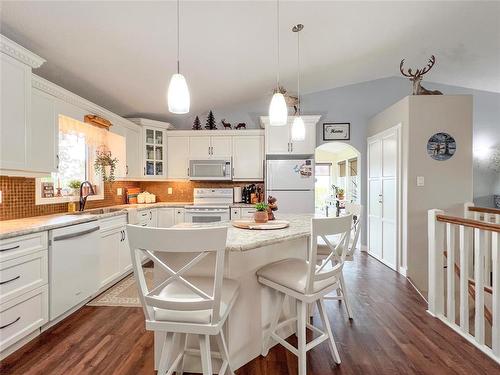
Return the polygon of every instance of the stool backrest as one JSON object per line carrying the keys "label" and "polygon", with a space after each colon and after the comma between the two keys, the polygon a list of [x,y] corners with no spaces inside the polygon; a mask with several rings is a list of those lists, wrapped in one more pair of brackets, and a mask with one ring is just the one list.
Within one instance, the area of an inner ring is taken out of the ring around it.
{"label": "stool backrest", "polygon": [[[308,278],[306,286],[306,293],[311,293],[315,282],[319,282],[328,283],[329,280],[335,282],[341,272],[346,255],[349,242],[352,222],[352,214],[348,214],[340,217],[314,218],[311,219],[311,236],[309,254],[308,258],[309,263]],[[326,245],[330,247],[331,253],[327,258],[323,260],[320,266],[316,266],[317,258],[317,240],[319,236],[323,239]],[[332,244],[327,237],[338,235],[341,239],[337,245]],[[324,268],[329,265],[332,258],[338,262],[330,269]],[[339,249],[343,249],[340,258],[335,259],[333,254],[337,254]]]}
{"label": "stool backrest", "polygon": [[361,224],[361,220],[362,216],[363,206],[359,204],[346,202],[345,205],[345,209],[347,214],[353,214],[353,221],[351,231],[351,236],[352,240],[349,246],[348,251],[346,255],[353,256],[358,244],[360,235]]}
{"label": "stool backrest", "polygon": [[[132,258],[134,274],[138,283],[141,303],[143,307],[145,315],[148,320],[154,320],[154,308],[183,311],[206,310],[212,310],[211,315],[212,322],[219,319],[221,294],[224,268],[224,259],[227,234],[227,227],[189,228],[151,228],[128,224],[127,231]],[[210,253],[216,253],[213,291],[211,296],[182,276]],[[141,254],[145,254],[154,262],[155,266],[162,269],[168,275],[167,279],[151,290],[147,286],[141,262]],[[198,298],[180,299],[169,299],[168,295],[158,296],[159,292],[173,282],[177,282],[195,294]],[[192,253],[196,256],[176,270],[161,257],[160,253]]]}

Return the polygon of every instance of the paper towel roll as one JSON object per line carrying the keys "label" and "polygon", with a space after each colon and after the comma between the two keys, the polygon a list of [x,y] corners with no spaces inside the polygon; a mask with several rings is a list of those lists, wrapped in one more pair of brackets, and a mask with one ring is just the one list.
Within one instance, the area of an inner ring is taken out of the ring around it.
{"label": "paper towel roll", "polygon": [[242,187],[234,187],[233,190],[233,198],[235,203],[239,203],[242,202]]}

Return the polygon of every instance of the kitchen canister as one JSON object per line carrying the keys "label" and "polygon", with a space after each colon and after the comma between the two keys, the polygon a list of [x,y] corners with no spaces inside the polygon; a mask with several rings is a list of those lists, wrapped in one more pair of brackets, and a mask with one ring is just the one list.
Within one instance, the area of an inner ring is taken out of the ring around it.
{"label": "kitchen canister", "polygon": [[242,201],[242,187],[234,187],[233,190],[233,198],[235,203],[241,203]]}

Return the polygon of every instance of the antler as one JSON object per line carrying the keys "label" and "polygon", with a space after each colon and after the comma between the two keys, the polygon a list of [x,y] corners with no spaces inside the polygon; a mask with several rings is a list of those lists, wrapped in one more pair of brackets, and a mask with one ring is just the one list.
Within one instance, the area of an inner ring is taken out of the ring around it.
{"label": "antler", "polygon": [[412,72],[412,68],[408,69],[408,73],[405,73],[403,69],[403,67],[405,59],[402,59],[400,65],[400,72],[401,72],[403,76],[415,78],[418,75],[419,71],[418,69],[417,72],[413,73]]}
{"label": "antler", "polygon": [[435,57],[433,54],[430,58],[428,63],[426,67],[423,69],[421,73],[422,75],[427,73],[433,66],[435,63]]}

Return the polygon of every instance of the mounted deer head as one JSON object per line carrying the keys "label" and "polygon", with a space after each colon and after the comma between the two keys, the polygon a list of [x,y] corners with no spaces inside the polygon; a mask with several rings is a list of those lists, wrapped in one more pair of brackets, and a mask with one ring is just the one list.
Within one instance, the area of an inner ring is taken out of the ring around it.
{"label": "mounted deer head", "polygon": [[422,69],[417,69],[414,73],[410,67],[407,73],[404,72],[403,67],[405,59],[401,60],[400,67],[400,71],[402,75],[409,78],[413,85],[413,95],[442,95],[442,92],[435,90],[428,90],[421,86],[421,82],[423,77],[434,65],[436,60],[434,55],[432,55],[427,65]]}

